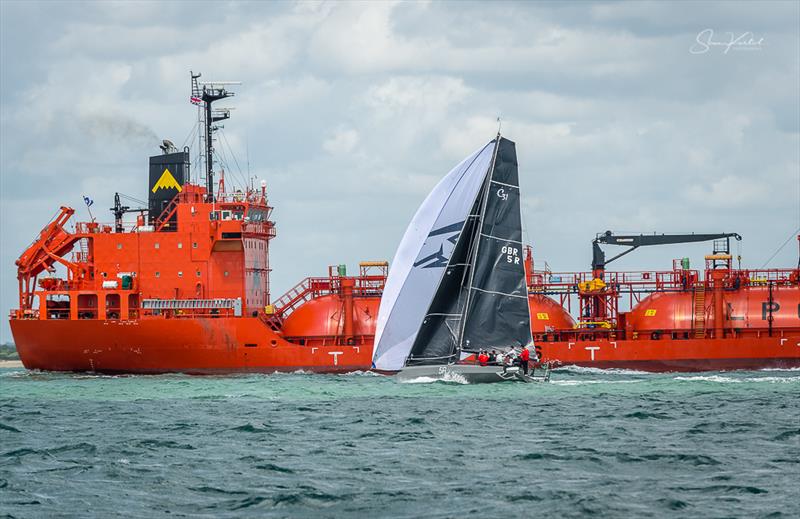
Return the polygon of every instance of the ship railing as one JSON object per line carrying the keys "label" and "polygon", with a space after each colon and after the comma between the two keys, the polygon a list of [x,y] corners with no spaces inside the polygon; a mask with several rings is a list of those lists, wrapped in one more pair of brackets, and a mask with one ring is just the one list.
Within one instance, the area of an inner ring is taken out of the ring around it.
{"label": "ship railing", "polygon": [[[337,276],[331,277],[312,277],[306,278],[293,287],[273,302],[276,319],[286,319],[297,307],[310,300],[324,295],[341,293],[341,278]],[[353,295],[357,297],[379,297],[382,293],[385,282],[385,276],[374,275],[376,276],[363,276],[352,278],[356,281],[353,290]]]}
{"label": "ship railing", "polygon": [[285,293],[274,302],[275,312],[281,318],[285,318],[294,311],[296,307],[312,298],[313,294],[311,287],[313,278],[305,278]]}
{"label": "ship railing", "polygon": [[232,310],[235,317],[242,317],[242,303],[241,298],[218,298],[216,299],[144,299],[140,303],[142,310],[159,311],[173,311],[178,315],[182,315],[177,311],[191,313],[198,310],[209,311]]}
{"label": "ship railing", "polygon": [[[111,233],[115,228],[115,222],[75,222],[75,234],[94,234]],[[123,223],[122,227],[124,233],[130,233],[145,230],[151,230],[149,226],[140,226],[135,222],[131,222],[127,223]]]}
{"label": "ship railing", "polygon": [[[626,272],[606,271],[604,277],[607,288],[622,292],[633,292],[640,293],[673,290],[684,290],[690,287],[700,279],[698,270],[682,270],[678,271],[640,271]],[[531,275],[531,281],[529,288],[532,293],[538,293],[569,294],[578,292],[578,284],[593,280],[592,272],[554,272],[534,271]]]}
{"label": "ship railing", "polygon": [[245,203],[257,205],[267,206],[267,199],[258,191],[252,191],[248,190],[248,192],[234,191],[236,192],[216,193],[216,203],[236,203],[238,204]]}
{"label": "ship railing", "polygon": [[747,284],[751,286],[765,286],[771,283],[776,284],[796,284],[798,281],[798,269],[746,269],[734,273]]}
{"label": "ship railing", "polygon": [[247,222],[242,225],[242,233],[264,235],[273,238],[277,235],[276,229],[272,222]]}

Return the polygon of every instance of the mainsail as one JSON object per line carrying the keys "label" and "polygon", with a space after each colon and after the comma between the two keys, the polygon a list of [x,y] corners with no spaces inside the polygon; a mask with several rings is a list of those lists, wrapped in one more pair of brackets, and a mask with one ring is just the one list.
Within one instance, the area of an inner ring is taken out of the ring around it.
{"label": "mainsail", "polygon": [[492,171],[484,196],[479,237],[475,242],[460,340],[460,349],[468,353],[484,348],[512,349],[526,346],[532,342],[529,305],[523,258],[519,180],[515,143],[502,137],[499,141]]}
{"label": "mainsail", "polygon": [[418,209],[397,249],[383,293],[378,317],[372,366],[382,370],[395,371],[402,368],[413,344],[421,323],[443,274],[458,237],[484,181],[494,155],[494,140],[473,153],[452,170],[440,181]]}

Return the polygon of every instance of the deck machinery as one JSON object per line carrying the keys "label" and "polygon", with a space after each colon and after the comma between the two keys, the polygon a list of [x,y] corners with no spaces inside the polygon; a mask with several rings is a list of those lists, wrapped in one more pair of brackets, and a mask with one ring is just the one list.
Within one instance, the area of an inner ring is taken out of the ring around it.
{"label": "deck machinery", "polygon": [[[557,363],[599,367],[614,367],[640,369],[649,371],[800,367],[800,269],[748,269],[734,268],[729,239],[742,239],[736,233],[668,235],[616,235],[609,231],[598,235],[593,242],[592,272],[556,272],[534,269],[532,259],[528,259],[530,292],[553,298],[567,315],[577,303],[577,318],[570,326],[546,326],[546,332],[534,335],[543,359]],[[674,259],[672,271],[615,272],[606,270],[606,264],[640,246],[713,241],[713,252],[705,257],[705,268],[701,271],[690,268],[689,259]],[[629,249],[607,261],[600,244],[627,245]],[[626,298],[629,311],[620,311],[619,303]],[[551,315],[539,313],[540,318],[549,319]]]}

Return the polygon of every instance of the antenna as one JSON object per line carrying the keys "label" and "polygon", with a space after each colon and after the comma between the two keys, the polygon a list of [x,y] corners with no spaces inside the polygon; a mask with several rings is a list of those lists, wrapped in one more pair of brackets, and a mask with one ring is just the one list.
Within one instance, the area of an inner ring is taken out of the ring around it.
{"label": "antenna", "polygon": [[202,108],[204,132],[200,132],[204,136],[200,138],[201,149],[205,148],[205,162],[207,197],[208,201],[214,202],[213,141],[213,133],[221,127],[213,124],[230,118],[231,108],[212,109],[212,103],[219,100],[234,96],[235,94],[227,90],[226,86],[240,85],[242,82],[230,81],[216,81],[200,82],[201,73],[196,75],[190,71],[192,86],[192,92],[190,102]]}
{"label": "antenna", "polygon": [[502,121],[502,117],[501,114],[498,114],[496,119],[497,125],[498,123],[497,136],[499,138],[501,134]]}

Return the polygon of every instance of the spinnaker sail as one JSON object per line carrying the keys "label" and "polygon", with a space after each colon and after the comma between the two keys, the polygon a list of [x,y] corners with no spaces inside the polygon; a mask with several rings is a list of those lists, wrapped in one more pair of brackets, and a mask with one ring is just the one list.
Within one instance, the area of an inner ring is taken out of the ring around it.
{"label": "spinnaker sail", "polygon": [[465,159],[445,176],[436,186],[418,209],[397,249],[384,290],[378,316],[373,357],[373,367],[380,370],[396,371],[402,368],[416,337],[423,318],[429,306],[468,214],[473,207],[477,194],[484,182],[494,154],[495,141],[491,141]]}

